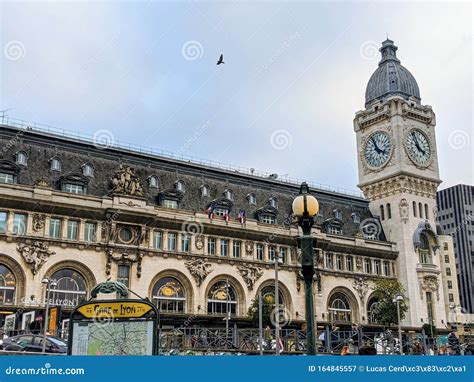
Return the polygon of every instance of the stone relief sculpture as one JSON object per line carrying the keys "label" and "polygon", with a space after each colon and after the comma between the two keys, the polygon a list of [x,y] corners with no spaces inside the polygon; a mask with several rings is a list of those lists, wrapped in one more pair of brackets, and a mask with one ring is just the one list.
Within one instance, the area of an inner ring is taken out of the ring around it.
{"label": "stone relief sculpture", "polygon": [[185,261],[185,265],[189,271],[196,281],[197,285],[200,286],[208,274],[212,272],[212,265],[202,259],[197,259],[193,260]]}
{"label": "stone relief sculpture", "polygon": [[201,250],[204,246],[204,240],[202,235],[200,234],[196,236],[195,243],[195,247],[199,250]]}
{"label": "stone relief sculpture", "polygon": [[241,275],[246,283],[249,290],[253,290],[253,287],[255,283],[263,274],[263,270],[259,267],[249,264],[244,264],[238,267],[238,268]]}
{"label": "stone relief sculpture", "polygon": [[106,262],[106,267],[105,272],[107,276],[110,276],[112,263],[113,262],[120,264],[126,264],[131,266],[133,263],[137,263],[137,278],[141,278],[142,266],[142,261],[144,254],[140,252],[136,253],[128,253],[126,252],[118,254],[114,254],[113,249],[108,249],[106,252],[107,259]]}
{"label": "stone relief sculpture", "polygon": [[129,167],[123,167],[121,164],[118,171],[117,170],[112,180],[112,192],[115,193],[128,195],[133,196],[143,196],[144,194],[143,188],[140,181],[140,178],[136,175],[134,170]]}
{"label": "stone relief sculpture", "polygon": [[38,232],[42,230],[44,228],[45,224],[45,219],[46,221],[45,215],[41,214],[34,214],[33,217],[33,222],[32,227],[34,232]]}
{"label": "stone relief sculpture", "polygon": [[406,199],[402,199],[399,204],[399,209],[400,215],[402,222],[406,223],[408,221],[409,217],[409,207],[408,203]]}
{"label": "stone relief sculpture", "polygon": [[437,300],[438,302],[440,297],[439,294],[439,282],[437,277],[435,276],[427,276],[425,277],[420,279],[420,297],[423,301],[424,293],[425,292],[432,292],[436,293]]}
{"label": "stone relief sculpture", "polygon": [[359,296],[362,303],[363,302],[364,303],[366,295],[369,289],[368,283],[367,282],[365,278],[361,277],[358,277],[353,280],[352,285],[354,289],[355,289]]}
{"label": "stone relief sculpture", "polygon": [[252,255],[253,257],[254,247],[253,242],[249,241],[246,241],[245,244],[245,248],[247,256],[251,257]]}
{"label": "stone relief sculpture", "polygon": [[17,243],[17,251],[21,254],[23,258],[30,268],[33,274],[36,275],[39,270],[49,257],[55,254],[55,252],[49,250],[49,247],[47,243],[38,241],[35,241],[29,245],[22,243]]}

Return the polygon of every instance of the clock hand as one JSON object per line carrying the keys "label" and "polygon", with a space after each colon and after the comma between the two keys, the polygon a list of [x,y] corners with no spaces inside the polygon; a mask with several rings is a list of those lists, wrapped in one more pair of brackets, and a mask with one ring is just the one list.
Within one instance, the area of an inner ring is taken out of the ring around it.
{"label": "clock hand", "polygon": [[414,133],[413,131],[412,134],[411,133],[413,140],[414,138],[416,148],[424,155],[425,154],[425,150],[422,149],[415,134]]}
{"label": "clock hand", "polygon": [[377,153],[380,154],[381,152],[381,151],[378,147],[373,137],[371,137],[371,140]]}

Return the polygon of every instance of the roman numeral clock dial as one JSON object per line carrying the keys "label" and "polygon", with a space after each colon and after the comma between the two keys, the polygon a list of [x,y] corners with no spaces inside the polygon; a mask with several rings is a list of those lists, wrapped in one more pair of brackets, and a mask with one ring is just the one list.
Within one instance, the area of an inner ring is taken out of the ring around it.
{"label": "roman numeral clock dial", "polygon": [[413,162],[418,166],[425,167],[429,165],[431,157],[431,149],[429,141],[425,134],[418,130],[410,130],[406,136],[405,141],[405,147],[408,155]]}
{"label": "roman numeral clock dial", "polygon": [[392,154],[393,146],[389,136],[386,132],[381,131],[377,131],[369,136],[365,143],[364,156],[365,160],[369,166],[375,169],[383,167],[389,160]]}

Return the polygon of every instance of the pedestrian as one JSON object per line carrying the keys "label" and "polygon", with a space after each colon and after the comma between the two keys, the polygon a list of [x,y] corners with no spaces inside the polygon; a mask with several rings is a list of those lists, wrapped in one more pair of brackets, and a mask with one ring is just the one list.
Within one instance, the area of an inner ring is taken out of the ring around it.
{"label": "pedestrian", "polygon": [[342,356],[350,355],[349,346],[346,345],[344,346],[343,347],[340,354]]}

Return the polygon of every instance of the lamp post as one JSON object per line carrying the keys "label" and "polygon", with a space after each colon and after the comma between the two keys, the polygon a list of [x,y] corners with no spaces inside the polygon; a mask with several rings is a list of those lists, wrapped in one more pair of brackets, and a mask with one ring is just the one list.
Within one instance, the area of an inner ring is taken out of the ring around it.
{"label": "lamp post", "polygon": [[300,246],[302,254],[301,259],[305,291],[305,306],[307,338],[307,355],[316,355],[314,315],[313,289],[314,263],[313,238],[311,234],[311,230],[314,223],[314,216],[319,212],[319,204],[316,198],[309,193],[309,187],[304,181],[300,187],[300,193],[294,200],[292,204],[292,209],[294,214],[298,219],[298,223],[302,230],[303,235],[299,237]]}
{"label": "lamp post", "polygon": [[400,308],[400,304],[403,300],[403,296],[401,294],[397,294],[394,299],[393,302],[395,302],[397,306],[398,329],[399,343],[400,351],[400,355],[403,355],[403,351],[402,334],[401,323]]}
{"label": "lamp post", "polygon": [[57,286],[57,281],[53,280],[47,278],[42,279],[42,283],[46,285],[46,303],[45,320],[43,328],[43,336],[42,353],[45,353],[46,347],[46,341],[47,333],[49,325],[49,313],[50,299],[50,295],[51,287],[54,287],[53,288]]}
{"label": "lamp post", "polygon": [[280,317],[279,294],[279,290],[278,269],[279,263],[281,260],[278,252],[275,248],[274,260],[275,266],[275,284],[274,288],[275,288],[274,296],[275,308],[275,316],[274,314],[275,322],[275,347],[276,355],[280,355],[280,348],[279,350],[280,342]]}

